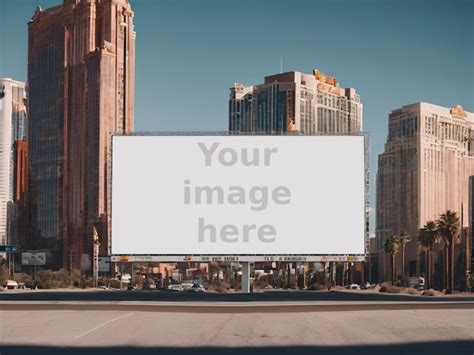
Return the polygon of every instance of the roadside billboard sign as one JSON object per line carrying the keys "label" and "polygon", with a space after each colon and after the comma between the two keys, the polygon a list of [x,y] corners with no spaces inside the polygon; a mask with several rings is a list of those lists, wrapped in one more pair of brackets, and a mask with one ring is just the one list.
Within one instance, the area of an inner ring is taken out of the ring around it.
{"label": "roadside billboard sign", "polygon": [[21,264],[26,266],[30,265],[31,266],[39,266],[46,265],[46,251],[26,251],[21,253]]}
{"label": "roadside billboard sign", "polygon": [[365,135],[317,136],[238,136],[159,135],[155,136],[113,136],[112,193],[112,255],[364,255],[366,231],[366,160]]}

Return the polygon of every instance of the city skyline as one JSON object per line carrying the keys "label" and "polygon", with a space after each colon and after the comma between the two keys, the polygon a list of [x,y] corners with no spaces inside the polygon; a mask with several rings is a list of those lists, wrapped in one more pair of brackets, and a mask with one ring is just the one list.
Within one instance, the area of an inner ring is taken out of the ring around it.
{"label": "city skyline", "polygon": [[[446,107],[461,104],[466,111],[473,111],[473,54],[469,45],[473,40],[471,15],[474,5],[468,1],[443,2],[439,1],[398,2],[390,1],[380,4],[373,1],[365,1],[354,4],[343,1],[330,2],[322,1],[273,2],[261,1],[251,7],[247,1],[232,5],[232,12],[225,2],[207,1],[197,3],[188,1],[172,2],[168,1],[154,2],[136,0],[131,2],[135,13],[137,35],[136,101],[135,105],[136,131],[198,130],[209,131],[227,129],[228,88],[235,82],[253,83],[280,70],[280,58],[283,57],[283,71],[295,70],[309,73],[316,68],[342,79],[342,86],[357,88],[364,106],[364,131],[370,132],[371,150],[371,207],[375,208],[375,174],[377,170],[377,155],[382,152],[387,133],[387,116],[394,109],[411,103],[423,101]],[[2,52],[0,76],[21,80],[26,80],[27,23],[38,4],[45,8],[60,4],[60,0],[35,0],[18,2],[6,0],[0,3],[0,17],[6,29],[1,36]],[[180,104],[186,90],[194,93],[187,96],[188,105]],[[302,27],[284,26],[297,18]],[[376,222],[372,213],[371,226],[372,232]]]}

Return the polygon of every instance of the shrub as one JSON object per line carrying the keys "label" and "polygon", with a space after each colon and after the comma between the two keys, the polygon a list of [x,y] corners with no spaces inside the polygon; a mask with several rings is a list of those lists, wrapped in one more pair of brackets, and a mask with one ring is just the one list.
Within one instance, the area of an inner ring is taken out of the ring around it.
{"label": "shrub", "polygon": [[89,288],[94,287],[94,282],[93,278],[85,278],[85,276],[82,280],[82,284],[83,288]]}
{"label": "shrub", "polygon": [[17,282],[18,283],[24,283],[26,287],[32,287],[34,282],[33,283],[33,278],[29,274],[23,273],[15,273],[13,276],[13,280]]}
{"label": "shrub", "polygon": [[145,280],[143,276],[141,275],[136,275],[133,280],[134,280],[133,286],[137,285],[138,289],[142,289],[145,283]]}
{"label": "shrub", "polygon": [[230,289],[230,285],[225,281],[217,281],[210,287],[215,291],[219,293],[223,293],[228,291]]}
{"label": "shrub", "polygon": [[79,270],[73,270],[70,276],[69,272],[63,269],[56,271],[42,269],[37,272],[37,277],[36,282],[38,287],[44,289],[65,288],[69,287],[70,281],[75,287],[79,287],[83,283],[83,279],[81,278]]}
{"label": "shrub", "polygon": [[111,288],[120,289],[120,287],[121,281],[120,281],[116,279],[112,279],[111,281],[110,279],[109,287]]}
{"label": "shrub", "polygon": [[99,277],[98,280],[98,286],[100,287],[104,286],[105,287],[109,287],[110,283],[110,278],[104,277]]}
{"label": "shrub", "polygon": [[391,283],[382,283],[382,285],[380,287],[379,292],[386,293],[401,293],[403,289],[403,288],[396,286],[391,285]]}
{"label": "shrub", "polygon": [[268,275],[263,275],[265,276],[262,276],[257,280],[254,282],[254,287],[258,289],[262,289],[268,286],[270,282],[269,277]]}
{"label": "shrub", "polygon": [[416,289],[411,287],[406,289],[406,293],[412,295],[418,295],[421,293]]}
{"label": "shrub", "polygon": [[444,294],[442,292],[431,289],[423,291],[422,295],[425,296],[440,296]]}
{"label": "shrub", "polygon": [[0,268],[0,286],[3,286],[4,282],[5,284],[9,277],[9,276],[7,268],[3,265],[1,265]]}

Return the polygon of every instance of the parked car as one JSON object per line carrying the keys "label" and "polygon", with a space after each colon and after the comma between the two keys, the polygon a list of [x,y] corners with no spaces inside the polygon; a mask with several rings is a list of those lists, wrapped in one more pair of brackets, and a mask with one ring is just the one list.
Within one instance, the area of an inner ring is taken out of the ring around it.
{"label": "parked car", "polygon": [[360,285],[360,289],[365,289],[363,290],[368,289],[375,288],[375,285],[373,284],[368,283],[370,282],[365,282],[364,284]]}
{"label": "parked car", "polygon": [[352,285],[348,285],[347,288],[353,290],[360,290],[360,285],[356,284],[350,284]]}
{"label": "parked car", "polygon": [[191,288],[190,290],[193,292],[199,292],[197,293],[205,292],[205,290],[204,286],[198,283],[194,283]]}
{"label": "parked car", "polygon": [[182,285],[180,284],[171,284],[168,286],[168,290],[172,291],[176,291],[180,292],[184,291],[184,289]]}
{"label": "parked car", "polygon": [[12,280],[8,280],[4,283],[3,287],[7,289],[17,289],[18,287],[18,283],[16,281]]}
{"label": "parked car", "polygon": [[180,285],[181,285],[184,291],[186,291],[191,290],[192,286],[193,288],[194,282],[187,281],[183,281]]}

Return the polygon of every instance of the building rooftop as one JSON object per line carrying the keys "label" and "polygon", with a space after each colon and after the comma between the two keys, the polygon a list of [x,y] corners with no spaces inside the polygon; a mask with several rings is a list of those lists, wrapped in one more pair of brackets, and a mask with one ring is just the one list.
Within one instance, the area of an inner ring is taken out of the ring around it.
{"label": "building rooftop", "polygon": [[445,117],[460,118],[466,119],[474,123],[474,113],[469,112],[464,110],[463,106],[458,104],[454,106],[449,108],[426,102],[420,101],[422,102],[411,103],[413,104],[404,105],[400,108],[392,110],[391,112],[394,113],[398,111],[409,110],[414,110],[427,111],[441,115]]}

